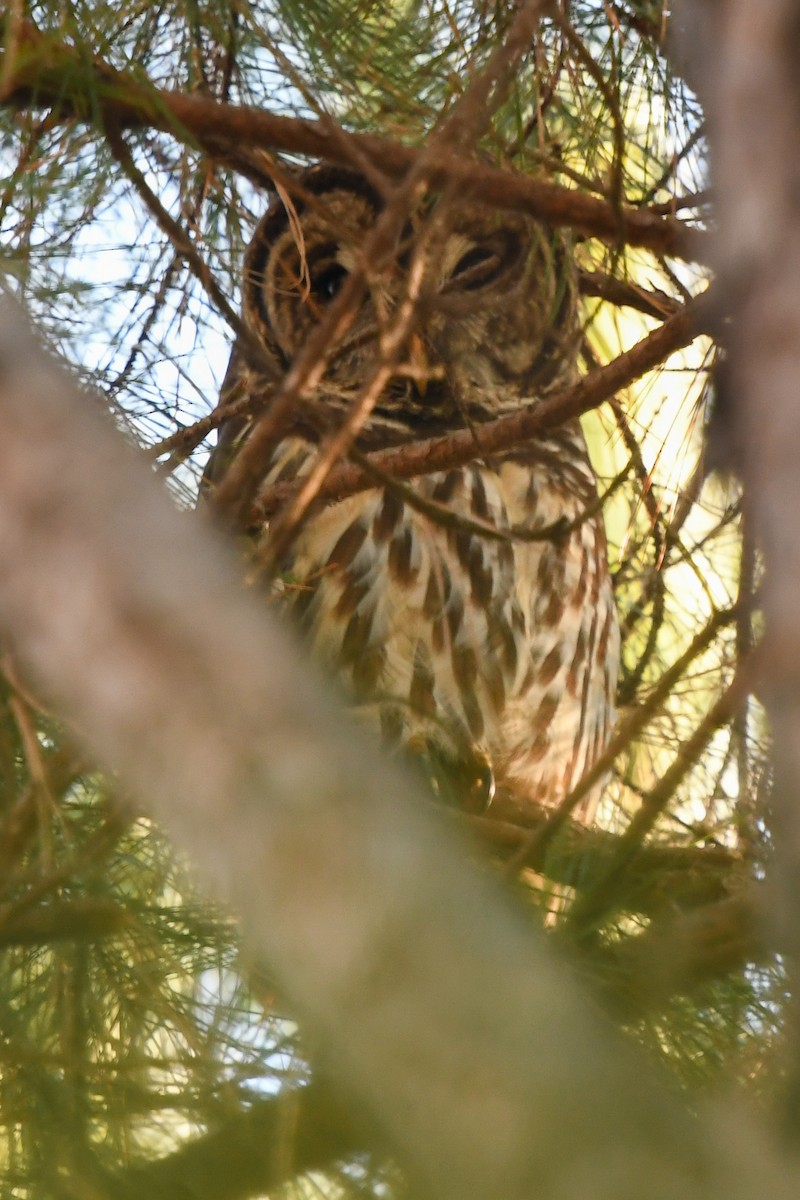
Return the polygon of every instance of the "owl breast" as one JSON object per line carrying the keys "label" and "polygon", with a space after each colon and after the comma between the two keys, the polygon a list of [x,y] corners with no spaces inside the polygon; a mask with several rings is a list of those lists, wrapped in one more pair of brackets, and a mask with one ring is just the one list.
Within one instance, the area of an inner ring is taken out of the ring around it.
{"label": "owl breast", "polygon": [[[439,520],[411,506],[400,492],[374,489],[349,498],[318,513],[299,536],[284,567],[279,588],[315,657],[339,677],[359,711],[379,726],[387,742],[452,764],[486,762],[497,787],[518,800],[553,806],[565,797],[604,747],[613,716],[618,639],[602,523],[594,516],[581,519],[594,496],[594,482],[578,428],[569,428],[531,452],[419,479],[416,491],[454,514],[452,521]],[[312,460],[312,449],[294,437],[282,442],[275,455],[269,477],[284,476],[289,460],[301,475]],[[495,531],[493,537],[477,533],[458,517],[475,518]],[[561,536],[551,528],[559,519],[576,526]],[[540,540],[524,540],[518,531],[545,531]],[[582,804],[588,816],[594,796]]]}

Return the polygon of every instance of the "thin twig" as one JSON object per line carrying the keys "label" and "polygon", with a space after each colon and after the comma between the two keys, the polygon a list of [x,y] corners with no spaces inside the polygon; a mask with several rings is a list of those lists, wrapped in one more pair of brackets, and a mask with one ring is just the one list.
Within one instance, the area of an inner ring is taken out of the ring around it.
{"label": "thin twig", "polygon": [[507,528],[500,528],[487,522],[458,512],[447,505],[424,495],[416,488],[400,481],[376,466],[371,458],[354,447],[350,447],[349,457],[369,474],[382,487],[401,498],[407,506],[445,528],[459,530],[494,541],[531,543],[547,541],[559,541],[568,536],[597,514],[622,485],[630,472],[630,464],[626,464],[603,491],[599,493],[570,520],[562,517],[542,526],[534,528],[522,525],[512,525]]}
{"label": "thin twig", "polygon": [[664,673],[647,698],[639,704],[620,725],[605,750],[552,813],[546,825],[541,829],[524,845],[509,866],[511,873],[517,870],[532,857],[538,858],[552,841],[579,804],[611,769],[618,756],[626,750],[639,735],[671,694],[677,682],[696,658],[706,650],[720,631],[736,619],[737,608],[717,611],[684,652]]}
{"label": "thin twig", "polygon": [[190,269],[202,285],[212,302],[228,323],[236,336],[238,344],[247,358],[260,373],[268,377],[275,374],[275,364],[265,353],[260,341],[250,330],[233,309],[206,262],[180,224],[168,212],[148,184],[133,160],[130,150],[118,130],[110,122],[106,129],[106,138],[113,155],[162,230],[169,238],[178,256],[185,260]]}
{"label": "thin twig", "polygon": [[739,665],[732,680],[682,747],[658,783],[647,794],[620,839],[616,859],[592,889],[577,900],[568,917],[569,925],[578,937],[589,935],[597,928],[598,922],[616,906],[616,892],[619,881],[635,857],[643,842],[668,803],[674,798],[677,788],[696,763],[716,731],[730,719],[752,687],[754,662],[752,658]]}

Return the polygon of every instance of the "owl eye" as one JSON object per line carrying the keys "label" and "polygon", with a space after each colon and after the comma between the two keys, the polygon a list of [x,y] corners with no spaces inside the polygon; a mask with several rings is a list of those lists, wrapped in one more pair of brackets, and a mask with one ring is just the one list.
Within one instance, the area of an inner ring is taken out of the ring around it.
{"label": "owl eye", "polygon": [[447,290],[454,289],[466,291],[476,291],[493,282],[500,277],[506,265],[506,258],[496,247],[488,245],[476,245],[463,254],[452,270]]}
{"label": "owl eye", "polygon": [[330,303],[336,296],[340,290],[348,273],[345,267],[335,261],[330,261],[321,263],[310,268],[311,295],[321,304]]}

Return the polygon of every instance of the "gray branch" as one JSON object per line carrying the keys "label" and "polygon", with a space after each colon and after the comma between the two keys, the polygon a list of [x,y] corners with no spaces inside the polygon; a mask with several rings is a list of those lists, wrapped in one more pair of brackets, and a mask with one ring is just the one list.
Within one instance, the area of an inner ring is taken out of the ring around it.
{"label": "gray branch", "polygon": [[271,965],[352,1096],[373,1115],[423,1191],[442,1200],[632,1198],[704,1200],[794,1196],[798,1185],[740,1119],[721,1126],[691,1117],[579,994],[576,984],[490,882],[472,872],[461,847],[415,794],[411,779],[387,764],[338,709],[265,607],[240,591],[234,562],[197,518],[176,511],[161,486],[100,411],[37,346],[11,300],[0,305],[0,622],[19,660],[60,707],[90,749],[192,854],[206,882],[240,911],[246,936]]}

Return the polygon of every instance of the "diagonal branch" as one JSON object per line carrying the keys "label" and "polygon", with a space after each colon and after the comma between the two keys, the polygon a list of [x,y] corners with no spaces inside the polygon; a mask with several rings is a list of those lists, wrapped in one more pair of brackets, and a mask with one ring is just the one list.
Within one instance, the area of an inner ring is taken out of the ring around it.
{"label": "diagonal branch", "polygon": [[521,1200],[534,1194],[607,1200],[646,1193],[653,1200],[753,1200],[766,1194],[780,1200],[796,1195],[796,1174],[745,1120],[717,1123],[687,1111],[580,995],[573,979],[487,879],[472,871],[441,825],[416,797],[413,781],[385,763],[339,714],[264,606],[238,588],[236,567],[200,523],[174,510],[159,483],[103,417],[35,348],[12,304],[3,302],[0,335],[0,559],[15,566],[0,575],[0,619],[19,655],[62,706],[98,756],[117,770],[122,785],[163,819],[212,884],[241,911],[245,937],[265,957],[312,1036],[327,1046],[345,1088],[373,1115],[421,1192],[447,1200]]}
{"label": "diagonal branch", "polygon": [[[704,293],[668,319],[659,327],[609,364],[586,376],[570,387],[541,400],[533,407],[474,428],[369,455],[370,462],[381,472],[400,481],[462,465],[484,455],[499,454],[529,442],[564,423],[591,410],[656,366],[672,353],[691,343],[705,329],[714,301],[714,296]],[[374,476],[358,465],[342,464],[330,472],[317,494],[319,500],[335,501],[374,486]],[[288,482],[271,486],[260,494],[249,515],[249,521],[256,524],[267,519],[282,508],[296,492],[297,483]]]}
{"label": "diagonal branch", "polygon": [[[681,309],[681,303],[660,290],[648,289],[597,271],[579,271],[579,289],[583,295],[603,299],[617,306],[632,308],[658,320],[663,320]],[[170,455],[159,467],[166,475],[187,458],[208,434],[232,417],[247,415],[252,411],[253,399],[249,394],[217,407],[214,411],[147,448],[147,453],[155,459]]]}

